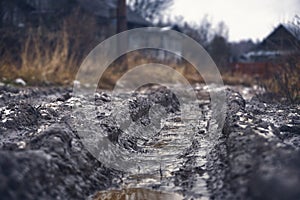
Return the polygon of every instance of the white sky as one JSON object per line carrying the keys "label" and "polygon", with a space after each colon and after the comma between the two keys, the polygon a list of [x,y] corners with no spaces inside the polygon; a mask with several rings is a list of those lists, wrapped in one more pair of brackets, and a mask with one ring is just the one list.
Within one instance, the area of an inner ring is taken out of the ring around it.
{"label": "white sky", "polygon": [[280,22],[285,22],[291,20],[295,14],[300,14],[300,0],[174,0],[174,5],[172,10],[169,11],[174,15],[182,15],[186,21],[200,22],[204,15],[207,14],[214,24],[216,24],[221,21],[225,22],[229,29],[229,41],[236,41],[250,38],[254,40],[262,39],[268,35]]}

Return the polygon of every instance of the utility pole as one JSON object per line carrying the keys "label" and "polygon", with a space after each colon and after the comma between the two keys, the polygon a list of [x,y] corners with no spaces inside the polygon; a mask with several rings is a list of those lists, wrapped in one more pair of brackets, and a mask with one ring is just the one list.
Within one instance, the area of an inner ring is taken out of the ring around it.
{"label": "utility pole", "polygon": [[0,3],[0,28],[2,28],[2,25],[4,13],[4,4],[3,6],[4,2],[2,0]]}
{"label": "utility pole", "polygon": [[[127,30],[127,16],[126,18],[127,13],[126,8],[127,8],[126,4],[126,0],[116,0],[118,1],[117,6],[117,33],[119,33]],[[122,72],[126,72],[128,68],[128,63],[127,56],[125,53],[119,60],[118,65],[119,63],[120,67],[118,70],[118,71]],[[125,39],[121,41],[119,38],[117,46],[118,49],[118,52],[119,54],[128,48],[128,36],[126,35]]]}
{"label": "utility pole", "polygon": [[126,31],[127,29],[127,20],[126,13],[127,15],[126,8],[126,0],[118,0],[117,13],[117,33],[119,33],[123,31]]}

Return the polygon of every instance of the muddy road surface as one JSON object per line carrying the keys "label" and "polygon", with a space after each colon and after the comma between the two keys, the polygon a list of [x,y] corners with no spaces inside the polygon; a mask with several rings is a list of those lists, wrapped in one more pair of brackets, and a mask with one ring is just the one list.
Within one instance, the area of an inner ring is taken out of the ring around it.
{"label": "muddy road surface", "polygon": [[239,93],[231,89],[221,88],[226,94],[226,109],[217,110],[211,106],[209,92],[212,88],[199,86],[196,88],[198,99],[182,107],[175,94],[166,88],[161,87],[145,88],[131,94],[120,92],[114,95],[107,91],[98,91],[92,95],[74,96],[71,88],[18,88],[10,86],[1,86],[0,94],[0,199],[275,199],[300,199],[300,105],[290,105],[272,104],[259,97]]}

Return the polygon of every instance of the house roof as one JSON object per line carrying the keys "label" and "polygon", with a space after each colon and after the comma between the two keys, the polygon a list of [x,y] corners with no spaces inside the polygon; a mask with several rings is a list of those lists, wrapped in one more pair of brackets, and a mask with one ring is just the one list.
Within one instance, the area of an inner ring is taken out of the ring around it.
{"label": "house roof", "polygon": [[300,41],[300,27],[297,26],[292,24],[281,24],[285,29],[291,33],[294,37]]}
{"label": "house roof", "polygon": [[299,50],[300,40],[300,35],[299,37],[300,32],[300,28],[296,26],[287,24],[281,24],[275,28],[264,40],[255,47],[252,51],[262,51],[260,50],[271,51],[283,50],[287,51],[294,50],[298,51]]}
{"label": "house roof", "polygon": [[[85,9],[100,17],[109,18],[115,17],[115,15],[117,7],[117,2],[114,0],[77,0],[80,5]],[[146,26],[152,25],[141,16],[132,10],[128,7],[127,8],[127,21],[130,23],[138,24]]]}
{"label": "house roof", "polygon": [[281,24],[275,28],[264,40],[255,47],[248,52],[243,54],[239,57],[239,61],[245,62],[254,61],[261,61],[270,60],[278,58],[282,56],[286,56],[300,51],[300,28],[294,25],[288,24]]}

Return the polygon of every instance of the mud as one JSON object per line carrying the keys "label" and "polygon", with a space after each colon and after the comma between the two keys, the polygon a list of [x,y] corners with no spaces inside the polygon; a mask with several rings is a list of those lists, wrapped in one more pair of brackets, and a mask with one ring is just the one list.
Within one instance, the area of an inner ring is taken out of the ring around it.
{"label": "mud", "polygon": [[[190,123],[184,124],[180,118],[180,108],[178,100],[174,94],[165,88],[151,89],[128,96],[129,102],[129,115],[132,121],[141,125],[159,124],[149,117],[149,110],[154,105],[159,105],[165,108],[163,125],[159,133],[145,138],[141,130],[132,130],[125,116],[121,115],[121,128],[111,118],[116,107],[122,114],[123,104],[119,102],[108,91],[99,91],[92,97],[73,98],[71,88],[19,88],[8,86],[0,86],[0,199],[124,199],[127,194],[133,198],[167,199],[300,199],[300,106],[268,103],[259,98],[245,99],[237,92],[227,89],[227,110],[225,124],[222,130],[207,128],[216,126],[211,118],[211,109],[206,89],[199,89],[199,100],[188,106]],[[134,155],[141,155],[146,164],[133,171],[114,169],[91,154],[82,142],[81,135],[77,132],[76,125],[84,123],[88,126],[94,126],[97,131],[106,135],[109,141],[125,152],[130,152]],[[73,117],[73,106],[89,107],[91,102],[96,106],[92,113],[82,113]],[[211,129],[217,131],[214,137],[209,137]],[[124,129],[136,133],[130,136]],[[149,164],[148,160],[160,160]],[[200,113],[195,112],[197,107],[201,109]],[[187,139],[187,135],[193,136]]]}
{"label": "mud", "polygon": [[209,187],[212,195],[211,199],[276,199],[300,199],[300,193],[299,189],[300,183],[300,155],[299,149],[300,145],[299,140],[299,125],[300,109],[299,105],[293,105],[267,104],[255,97],[245,102],[239,95],[237,104],[236,101],[229,101],[229,107],[235,106],[235,109],[228,109],[226,124],[223,130],[224,136],[219,143],[211,153],[212,158],[210,163],[211,169],[210,173]]}

